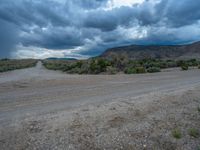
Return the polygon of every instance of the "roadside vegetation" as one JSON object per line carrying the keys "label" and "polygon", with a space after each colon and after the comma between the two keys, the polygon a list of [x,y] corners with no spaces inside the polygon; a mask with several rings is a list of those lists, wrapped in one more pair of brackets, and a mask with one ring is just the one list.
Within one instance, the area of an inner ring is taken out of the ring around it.
{"label": "roadside vegetation", "polygon": [[13,60],[9,59],[0,59],[0,72],[4,72],[13,70],[26,68],[33,67],[36,65],[37,61],[38,60],[29,59],[15,60],[11,59]]}
{"label": "roadside vegetation", "polygon": [[192,136],[194,138],[198,138],[199,136],[199,131],[197,129],[193,128],[192,128],[188,130],[190,136]]}
{"label": "roadside vegetation", "polygon": [[195,59],[187,60],[176,60],[178,61],[172,60],[148,59],[138,60],[129,60],[125,57],[121,56],[123,57],[116,57],[108,59],[99,57],[86,60],[44,60],[43,62],[44,66],[48,69],[55,70],[61,70],[61,71],[73,74],[115,74],[121,72],[127,74],[134,74],[149,73],[160,72],[162,68],[163,69],[168,68],[179,67],[183,70],[188,70],[190,66],[191,67],[199,67],[200,63],[200,61]]}
{"label": "roadside vegetation", "polygon": [[182,136],[181,131],[181,130],[177,128],[176,130],[175,128],[172,132],[173,137],[177,139],[181,139]]}
{"label": "roadside vegetation", "polygon": [[198,112],[200,112],[200,106],[197,108]]}

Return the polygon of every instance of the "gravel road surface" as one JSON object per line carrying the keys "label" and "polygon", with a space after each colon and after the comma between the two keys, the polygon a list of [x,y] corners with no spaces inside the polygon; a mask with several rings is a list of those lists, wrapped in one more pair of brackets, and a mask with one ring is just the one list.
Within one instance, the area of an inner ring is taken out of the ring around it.
{"label": "gravel road surface", "polygon": [[[129,106],[138,106],[138,110],[134,107],[134,113],[140,114],[139,108],[148,107],[142,116],[152,115],[156,112],[147,112],[154,109],[158,112],[172,104],[165,102],[174,94],[175,100],[178,101],[181,94],[187,96],[184,92],[192,91],[197,94],[200,86],[200,69],[193,69],[186,71],[181,71],[177,69],[151,74],[126,75],[122,74],[112,75],[70,75],[57,71],[53,71],[47,70],[43,67],[41,62],[38,62],[36,67],[8,72],[0,74],[0,149],[77,149],[92,149],[120,149],[124,149],[127,141],[123,141],[121,146],[117,145],[108,145],[99,144],[96,140],[91,143],[78,142],[77,138],[82,136],[85,132],[82,128],[81,120],[90,114],[90,118],[86,119],[88,123],[94,123],[93,127],[96,126],[99,130],[89,131],[89,125],[85,126],[85,130],[90,133],[94,132],[96,135],[88,135],[90,140],[98,137],[105,132],[101,127],[107,124],[95,123],[96,122],[107,120],[113,130],[109,135],[120,134],[113,129],[122,129],[125,133],[125,126],[132,129],[125,120],[130,115],[125,115],[129,110]],[[141,138],[139,135],[138,141],[133,142],[133,147],[126,148],[134,149],[146,148],[145,141],[140,142],[148,137]],[[195,142],[186,145],[183,149],[197,148],[199,142]],[[159,149],[160,144],[152,140],[148,145],[152,148],[153,145]],[[121,103],[125,104],[127,100],[128,105],[121,110],[117,111],[118,107]],[[140,121],[135,121],[135,125],[141,125],[141,129],[136,129],[142,131],[145,125]],[[71,127],[63,127],[63,122],[75,125],[72,130]],[[171,142],[172,148],[178,149],[177,142]],[[157,98],[158,109],[151,106]],[[59,130],[66,128],[67,136]],[[106,139],[110,140],[113,138],[102,135]],[[199,103],[190,103],[194,107]],[[177,103],[177,111],[181,105]],[[67,137],[73,137],[71,142]],[[43,141],[43,143],[37,143],[37,140]],[[125,122],[123,129],[121,122]],[[33,137],[37,139],[30,142]],[[60,145],[57,140],[62,140]],[[176,111],[174,106],[172,112]],[[183,142],[178,144],[184,146]],[[109,112],[112,110],[118,113]],[[101,119],[101,115],[106,117]],[[83,137],[82,141],[88,137]],[[67,143],[62,143],[63,139]],[[161,116],[167,116],[160,113]],[[81,143],[78,146],[76,142]],[[46,141],[45,138],[51,139]],[[73,130],[73,135],[70,134]],[[66,122],[62,120],[68,120]],[[166,149],[161,147],[160,149]],[[24,133],[29,133],[28,135]]]}

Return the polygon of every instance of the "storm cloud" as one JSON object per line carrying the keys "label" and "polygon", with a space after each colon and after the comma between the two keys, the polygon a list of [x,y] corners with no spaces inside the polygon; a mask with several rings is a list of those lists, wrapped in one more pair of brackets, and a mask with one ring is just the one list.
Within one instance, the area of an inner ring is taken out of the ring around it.
{"label": "storm cloud", "polygon": [[135,44],[177,44],[188,43],[200,40],[200,0],[193,0],[195,1],[187,0],[176,1],[172,0],[133,0],[124,4],[119,0],[33,0],[0,0],[0,57],[16,57],[23,58],[28,57],[37,58],[41,58],[57,56],[62,57],[70,57],[85,58],[99,54],[108,48],[122,45]]}

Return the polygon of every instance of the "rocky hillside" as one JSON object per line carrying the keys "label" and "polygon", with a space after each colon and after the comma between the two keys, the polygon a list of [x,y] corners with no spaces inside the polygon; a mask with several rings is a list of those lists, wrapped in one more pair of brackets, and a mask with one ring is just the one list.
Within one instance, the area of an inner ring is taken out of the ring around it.
{"label": "rocky hillside", "polygon": [[121,47],[113,48],[107,50],[100,56],[103,57],[109,58],[119,56],[123,56],[127,57],[131,59],[141,59],[148,58],[167,59],[185,59],[196,58],[200,58],[200,42],[194,42],[196,43],[185,45],[166,45],[162,46],[158,45],[133,45]]}

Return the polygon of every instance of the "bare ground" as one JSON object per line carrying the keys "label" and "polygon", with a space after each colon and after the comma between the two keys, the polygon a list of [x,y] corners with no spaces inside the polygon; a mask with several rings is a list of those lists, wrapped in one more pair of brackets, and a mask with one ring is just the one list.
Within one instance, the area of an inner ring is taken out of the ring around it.
{"label": "bare ground", "polygon": [[[159,73],[140,75],[116,75],[112,76],[106,75],[81,75],[67,75],[63,73],[45,70],[39,61],[37,67],[0,74],[0,149],[6,150],[9,149],[13,150],[32,149],[44,150],[51,149],[85,150],[106,149],[113,149],[139,150],[143,149],[154,150],[199,150],[200,146],[200,140],[199,136],[195,137],[190,136],[188,130],[192,128],[197,129],[200,133],[200,70],[195,69],[184,72],[177,69]],[[181,138],[177,139],[173,137],[172,132],[175,128],[181,131]]]}

